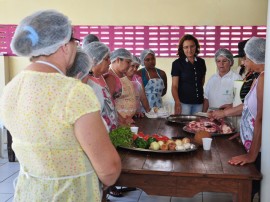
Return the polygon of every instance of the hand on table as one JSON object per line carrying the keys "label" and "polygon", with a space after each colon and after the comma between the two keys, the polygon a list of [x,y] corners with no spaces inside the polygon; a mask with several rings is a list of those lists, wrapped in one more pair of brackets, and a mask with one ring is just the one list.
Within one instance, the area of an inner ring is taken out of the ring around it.
{"label": "hand on table", "polygon": [[242,155],[236,156],[232,158],[228,161],[229,164],[234,165],[240,165],[242,166],[248,163],[252,163],[256,160],[254,159],[253,159],[247,154]]}

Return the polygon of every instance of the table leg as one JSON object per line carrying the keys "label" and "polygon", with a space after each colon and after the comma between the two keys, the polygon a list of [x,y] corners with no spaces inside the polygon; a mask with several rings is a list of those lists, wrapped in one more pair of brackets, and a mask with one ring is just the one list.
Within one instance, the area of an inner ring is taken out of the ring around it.
{"label": "table leg", "polygon": [[250,202],[252,201],[251,197],[252,187],[252,181],[249,181],[248,180],[244,181],[245,182],[239,184],[239,189],[236,200],[238,202]]}

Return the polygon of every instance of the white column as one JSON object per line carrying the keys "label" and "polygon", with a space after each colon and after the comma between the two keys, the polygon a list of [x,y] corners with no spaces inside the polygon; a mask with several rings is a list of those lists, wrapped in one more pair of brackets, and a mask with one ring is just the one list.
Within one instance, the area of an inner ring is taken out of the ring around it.
{"label": "white column", "polygon": [[263,177],[261,184],[261,202],[269,202],[270,200],[270,157],[269,159],[270,153],[270,100],[270,12],[270,1],[268,1],[268,5],[267,26],[266,51],[265,72],[264,90],[263,111],[263,118],[262,139],[262,145],[261,150],[262,154],[261,165],[261,170]]}
{"label": "white column", "polygon": [[[4,87],[8,81],[9,77],[9,72],[7,62],[7,58],[5,56],[1,55],[0,56],[0,97],[2,93]],[[0,158],[3,157],[3,145],[5,141],[6,143],[6,136],[4,132],[3,127],[1,120],[0,121]]]}
{"label": "white column", "polygon": [[7,57],[0,54],[0,97],[1,95],[4,87],[9,81],[9,73],[8,64],[7,60],[8,61]]}

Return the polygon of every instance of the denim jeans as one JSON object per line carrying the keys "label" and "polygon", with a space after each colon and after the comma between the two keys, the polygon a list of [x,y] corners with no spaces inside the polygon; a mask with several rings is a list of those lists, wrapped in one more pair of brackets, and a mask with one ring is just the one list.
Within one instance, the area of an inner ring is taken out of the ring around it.
{"label": "denim jeans", "polygon": [[181,103],[182,109],[182,114],[189,115],[193,115],[197,113],[198,112],[202,112],[203,104],[189,104]]}

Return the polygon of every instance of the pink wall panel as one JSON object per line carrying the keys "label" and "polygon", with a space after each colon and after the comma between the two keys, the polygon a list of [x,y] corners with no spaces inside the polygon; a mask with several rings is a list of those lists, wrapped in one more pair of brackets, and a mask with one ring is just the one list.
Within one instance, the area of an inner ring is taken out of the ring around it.
{"label": "pink wall panel", "polygon": [[[191,34],[198,38],[201,46],[201,50],[200,57],[213,57],[216,50],[220,48],[228,48],[233,54],[237,54],[237,45],[239,41],[247,39],[253,36],[266,37],[266,26],[74,26],[74,34],[76,38],[80,38],[82,40],[84,36],[90,33],[97,35],[99,39],[110,47],[111,51],[120,48],[126,48],[132,53],[138,56],[143,49],[147,49],[149,48],[155,51],[158,57],[176,57],[177,47],[179,38],[185,34]],[[10,44],[16,25],[0,25],[0,52],[6,55],[14,55],[10,49]]]}

